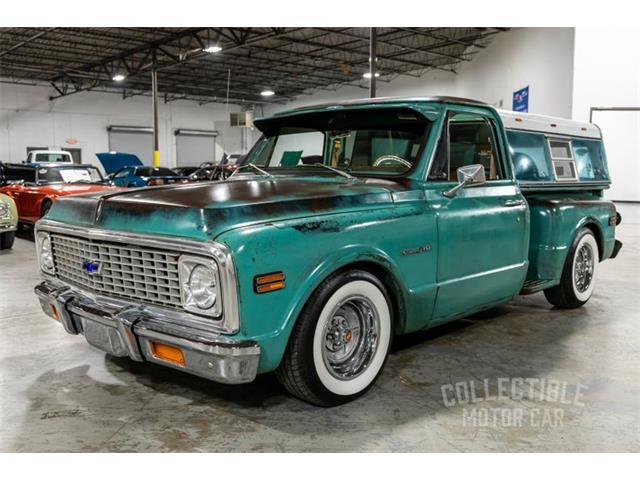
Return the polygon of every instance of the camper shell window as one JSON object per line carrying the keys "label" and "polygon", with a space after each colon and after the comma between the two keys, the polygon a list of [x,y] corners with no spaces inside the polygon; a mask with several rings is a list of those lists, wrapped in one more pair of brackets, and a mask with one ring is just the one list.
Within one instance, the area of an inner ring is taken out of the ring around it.
{"label": "camper shell window", "polygon": [[511,130],[507,132],[510,152],[514,167],[516,180],[526,182],[553,181],[554,179],[550,167],[550,160],[547,153],[545,137],[543,134]]}
{"label": "camper shell window", "polygon": [[606,160],[603,143],[597,140],[573,139],[572,143],[575,160],[577,166],[578,176],[581,181],[609,181],[609,173],[607,169]]}
{"label": "camper shell window", "polygon": [[577,170],[572,151],[571,145],[571,141],[567,139],[550,138],[548,141],[553,167],[554,173],[557,181],[572,181],[578,179]]}

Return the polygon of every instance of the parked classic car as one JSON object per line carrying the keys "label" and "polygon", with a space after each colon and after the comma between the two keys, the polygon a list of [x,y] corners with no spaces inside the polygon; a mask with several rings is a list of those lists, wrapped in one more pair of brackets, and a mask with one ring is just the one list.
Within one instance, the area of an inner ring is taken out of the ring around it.
{"label": "parked classic car", "polygon": [[[449,98],[375,99],[308,107],[254,121],[264,135],[250,151],[243,173],[222,182],[180,185],[59,201],[37,228],[37,247],[44,280],[35,289],[45,313],[61,322],[68,334],[83,334],[89,343],[113,355],[155,363],[224,383],[250,382],[260,373],[274,371],[289,393],[316,405],[329,406],[350,401],[368,390],[382,371],[393,336],[429,328],[507,302],[521,293],[543,292],[552,304],[566,309],[582,306],[592,295],[600,261],[615,257],[622,244],[614,238],[618,218],[614,205],[601,197],[609,182],[600,131],[592,125],[547,118],[512,117],[508,133],[496,109],[476,101]],[[517,161],[516,170],[523,180],[517,181],[511,156]],[[537,176],[526,162],[536,164]]]}
{"label": "parked classic car", "polygon": [[169,168],[163,167],[159,167],[145,166],[136,155],[119,152],[106,152],[96,154],[110,180],[113,185],[121,187],[138,187],[162,185],[166,184],[183,183],[188,181],[187,177],[178,174]]}
{"label": "parked classic car", "polygon": [[17,228],[18,218],[17,208],[13,199],[6,194],[0,193],[0,250],[12,248]]}
{"label": "parked classic car", "polygon": [[57,199],[62,196],[94,192],[119,190],[106,184],[99,170],[95,166],[63,163],[44,165],[4,164],[0,165],[0,192],[13,198],[17,206],[20,223],[32,224],[46,214]]}

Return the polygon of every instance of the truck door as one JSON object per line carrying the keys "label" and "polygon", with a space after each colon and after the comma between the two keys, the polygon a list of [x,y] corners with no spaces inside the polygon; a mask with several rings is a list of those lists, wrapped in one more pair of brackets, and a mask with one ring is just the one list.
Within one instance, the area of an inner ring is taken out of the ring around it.
{"label": "truck door", "polygon": [[[429,172],[427,198],[436,214],[438,232],[437,293],[434,313],[431,324],[441,323],[449,319],[510,299],[518,293],[524,281],[528,265],[528,207],[513,178],[503,136],[499,135],[498,124],[491,113],[478,108],[452,107],[448,112],[440,141]],[[457,185],[457,169],[461,166],[480,164],[484,167],[486,183],[464,187],[449,199],[443,192]]]}

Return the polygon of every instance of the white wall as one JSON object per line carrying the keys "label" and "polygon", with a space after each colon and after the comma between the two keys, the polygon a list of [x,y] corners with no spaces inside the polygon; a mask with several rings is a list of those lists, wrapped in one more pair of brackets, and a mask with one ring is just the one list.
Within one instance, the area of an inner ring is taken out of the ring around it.
{"label": "white wall", "polygon": [[577,120],[588,121],[590,107],[605,107],[640,106],[640,55],[637,50],[638,29],[620,28],[611,29],[605,28],[586,28],[580,27],[576,29],[575,50],[575,78],[573,92],[573,118]]}
{"label": "white wall", "polygon": [[[82,148],[82,162],[97,164],[96,152],[108,151],[108,137],[107,126],[112,125],[151,126],[151,97],[133,97],[123,100],[121,96],[114,94],[91,92],[80,93],[52,101],[47,98],[53,94],[53,89],[41,86],[26,86],[0,83],[0,161],[18,162],[26,158],[26,146],[38,146]],[[176,128],[214,130],[219,126],[221,133],[217,140],[217,152],[220,157],[229,143],[232,154],[239,143],[240,129],[227,128],[229,116],[225,105],[213,104],[200,106],[193,102],[177,101],[166,104],[159,102],[159,143],[162,166],[176,166],[176,142],[174,132]],[[77,144],[72,145],[65,143],[70,138],[77,139]],[[229,105],[229,111],[240,111],[239,106]]]}
{"label": "white wall", "polygon": [[513,93],[529,84],[529,112],[540,114],[571,118],[572,106],[574,28],[516,28],[498,36],[490,46],[475,57],[473,61],[465,64],[458,75],[458,91],[461,96],[477,99],[498,106],[511,110]]}
{"label": "white wall", "polygon": [[[433,70],[419,78],[401,76],[388,83],[378,82],[378,96],[414,96],[447,95],[476,99],[511,110],[513,92],[527,85],[531,86],[529,112],[571,118],[572,108],[574,28],[515,28],[498,36],[488,47],[477,54],[471,62],[464,62],[457,74]],[[266,114],[312,103],[368,97],[368,90],[347,85],[335,92],[319,92],[313,95],[303,96],[284,106],[265,108]]]}
{"label": "white wall", "polygon": [[[589,121],[590,107],[640,107],[640,56],[637,51],[638,29],[620,28],[611,29],[603,28],[584,28],[580,27],[576,29],[575,52],[575,69],[573,95],[573,117],[577,120]],[[601,127],[607,153],[609,168],[612,179],[612,188],[604,194],[613,200],[632,201],[640,202],[640,112],[594,112],[593,121]]]}

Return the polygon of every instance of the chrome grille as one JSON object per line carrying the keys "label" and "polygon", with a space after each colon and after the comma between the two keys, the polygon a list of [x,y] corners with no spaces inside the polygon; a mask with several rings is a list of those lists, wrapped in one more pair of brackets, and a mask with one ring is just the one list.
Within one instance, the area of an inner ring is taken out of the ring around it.
{"label": "chrome grille", "polygon": [[[178,253],[112,242],[92,241],[75,237],[51,233],[51,239],[56,275],[59,279],[89,291],[108,296],[134,299],[143,302],[172,307],[182,307],[181,301],[178,268]],[[90,274],[84,267],[86,262],[91,262],[99,271]]]}

